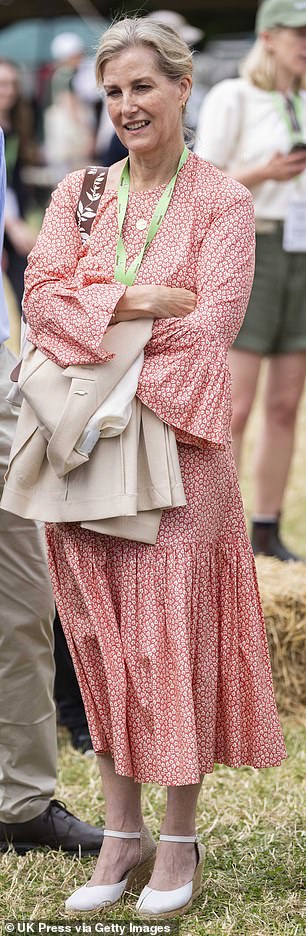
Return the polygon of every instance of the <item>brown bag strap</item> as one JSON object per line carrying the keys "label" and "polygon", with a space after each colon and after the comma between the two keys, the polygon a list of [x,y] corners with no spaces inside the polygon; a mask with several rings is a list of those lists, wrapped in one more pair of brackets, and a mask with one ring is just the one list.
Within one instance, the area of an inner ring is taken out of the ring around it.
{"label": "brown bag strap", "polygon": [[93,167],[91,166],[86,168],[80,197],[76,211],[76,219],[83,245],[86,244],[89,238],[92,225],[94,219],[99,205],[100,200],[105,188],[108,172],[108,167]]}

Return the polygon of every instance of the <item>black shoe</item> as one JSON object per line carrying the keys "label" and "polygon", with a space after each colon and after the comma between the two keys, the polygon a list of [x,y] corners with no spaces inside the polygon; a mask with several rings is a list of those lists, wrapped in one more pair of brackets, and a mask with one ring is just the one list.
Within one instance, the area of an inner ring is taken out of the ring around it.
{"label": "black shoe", "polygon": [[54,850],[62,849],[62,850],[79,856],[92,855],[98,854],[103,840],[103,828],[96,828],[87,823],[80,820],[67,810],[63,804],[53,798],[43,813],[29,821],[12,824],[0,822],[0,852],[6,851],[11,844],[18,854],[23,854],[32,849],[47,846]]}
{"label": "black shoe", "polygon": [[288,550],[280,538],[279,533],[279,520],[274,521],[256,521],[252,523],[251,544],[253,549],[254,555],[262,554],[266,556],[274,557],[284,562],[288,561],[305,562],[302,558],[296,554]]}
{"label": "black shoe", "polygon": [[72,729],[70,732],[71,741],[73,748],[88,756],[93,756],[94,754],[93,746],[89,732],[86,728],[81,729],[77,728],[78,729]]}

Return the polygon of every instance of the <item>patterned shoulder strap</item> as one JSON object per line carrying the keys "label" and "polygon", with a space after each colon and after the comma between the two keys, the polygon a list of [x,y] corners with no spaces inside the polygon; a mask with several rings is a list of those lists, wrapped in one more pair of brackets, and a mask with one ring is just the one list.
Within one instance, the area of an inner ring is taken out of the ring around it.
{"label": "patterned shoulder strap", "polygon": [[108,172],[108,167],[93,167],[91,166],[86,168],[85,174],[78,204],[76,211],[76,219],[83,245],[87,243],[89,238],[92,224],[97,211],[101,196],[105,188]]}

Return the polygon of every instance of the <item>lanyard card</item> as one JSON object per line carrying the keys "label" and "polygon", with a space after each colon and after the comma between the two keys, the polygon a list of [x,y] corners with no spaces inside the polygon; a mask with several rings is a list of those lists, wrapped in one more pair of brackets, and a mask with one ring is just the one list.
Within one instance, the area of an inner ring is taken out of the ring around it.
{"label": "lanyard card", "polygon": [[306,252],[306,196],[299,197],[289,203],[287,213],[284,224],[283,243],[283,247],[286,252]]}

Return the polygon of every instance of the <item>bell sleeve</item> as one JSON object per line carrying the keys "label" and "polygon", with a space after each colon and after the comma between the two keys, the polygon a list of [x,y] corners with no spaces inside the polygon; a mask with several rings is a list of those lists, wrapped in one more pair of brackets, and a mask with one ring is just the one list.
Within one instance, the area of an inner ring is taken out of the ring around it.
{"label": "bell sleeve", "polygon": [[240,191],[240,197],[232,204],[221,203],[219,210],[215,213],[206,233],[202,239],[197,268],[197,304],[192,317],[192,326],[201,328],[208,344],[217,351],[218,346],[226,354],[233,343],[242,325],[248,303],[253,281],[255,261],[255,224],[253,200],[248,190],[235,182]]}
{"label": "bell sleeve", "polygon": [[78,275],[78,263],[85,250],[82,244],[75,217],[75,212],[82,185],[84,174],[83,170],[67,176],[54,192],[35,246],[29,256],[27,269],[25,275],[24,311],[30,327],[29,340],[56,363],[63,367],[73,364],[101,363],[113,356],[103,350],[103,337],[113,312],[126,287],[119,283],[104,282],[102,270],[100,279],[95,273],[95,282],[83,282]]}
{"label": "bell sleeve", "polygon": [[[232,411],[231,392],[231,379],[228,363],[228,351],[241,327],[247,306],[253,281],[255,250],[255,225],[252,198],[246,189],[224,176],[226,183],[224,197],[219,193],[218,203],[199,248],[196,279],[197,304],[194,311],[182,320],[171,320],[171,324],[159,330],[154,326],[152,339],[145,350],[145,365],[141,375],[137,393],[142,401],[175,430],[177,438],[185,442],[202,446],[206,441],[219,445],[225,445],[230,437],[230,424]],[[235,200],[230,202],[227,196],[227,188],[237,193]]]}

